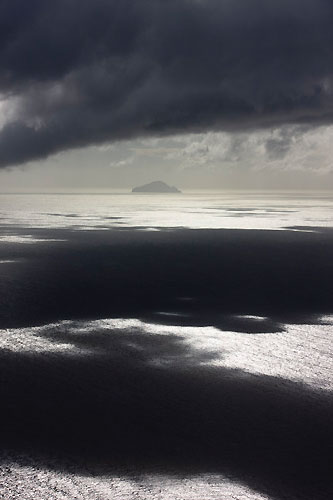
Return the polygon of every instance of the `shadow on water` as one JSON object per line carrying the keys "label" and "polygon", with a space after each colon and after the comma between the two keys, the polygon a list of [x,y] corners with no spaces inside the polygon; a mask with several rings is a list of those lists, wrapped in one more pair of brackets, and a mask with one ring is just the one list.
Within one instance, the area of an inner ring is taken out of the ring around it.
{"label": "shadow on water", "polygon": [[[278,499],[312,500],[331,498],[332,394],[316,392],[301,384],[268,376],[251,375],[240,371],[204,365],[216,354],[200,353],[170,336],[153,336],[138,332],[105,335],[97,331],[90,335],[66,333],[53,341],[73,344],[85,351],[76,355],[1,352],[1,420],[0,435],[3,446],[13,449],[71,457],[79,464],[90,464],[97,470],[121,464],[131,464],[141,469],[154,467],[166,471],[189,472],[222,471]],[[91,234],[66,231],[40,231],[38,235],[66,238],[66,242],[46,242],[34,245],[2,244],[0,259],[20,259],[19,264],[0,265],[1,328],[15,327],[46,323],[65,318],[135,317],[158,323],[201,326],[212,325],[218,328],[251,333],[282,331],[284,323],[314,321],[322,314],[332,313],[333,232],[313,233],[254,231],[208,231],[185,230],[170,232],[111,231]],[[262,321],[253,320],[245,315],[264,317]]]}
{"label": "shadow on water", "polygon": [[[222,314],[213,309],[206,308],[204,309],[195,309],[195,305],[192,303],[190,307],[177,308],[177,312],[153,312],[140,317],[145,322],[155,324],[159,324],[171,326],[180,326],[201,327],[212,326],[222,331],[229,331],[252,334],[268,333],[279,333],[285,330],[284,325],[276,319],[252,316],[236,315],[230,315]],[[302,322],[313,323],[317,323],[321,320],[317,317],[313,316],[308,318],[302,317]]]}
{"label": "shadow on water", "polygon": [[1,416],[0,437],[3,447],[22,452],[58,456],[75,463],[79,473],[89,468],[99,475],[120,466],[136,467],[138,471],[157,470],[175,473],[223,472],[273,497],[304,500],[330,498],[333,402],[330,393],[314,391],[298,383],[272,377],[247,374],[241,371],[209,366],[202,363],[215,358],[215,352],[203,354],[171,336],[154,336],[138,331],[100,332],[81,333],[74,331],[54,336],[53,342],[67,343],[83,350],[78,354],[47,354],[1,353]]}
{"label": "shadow on water", "polygon": [[[265,323],[256,322],[260,333],[264,327],[269,331],[281,331],[285,322],[313,321],[318,315],[333,312],[333,232],[305,233],[289,231],[221,230],[190,230],[155,232],[129,231],[86,232],[58,230],[38,230],[36,237],[63,238],[64,242],[47,242],[32,244],[1,244],[0,259],[20,259],[19,264],[0,265],[0,315],[2,327],[26,326],[64,319],[112,317],[143,317],[153,322],[157,312],[178,313],[172,319],[178,324],[212,325],[223,330],[232,326],[238,331],[255,332],[254,322],[243,323],[235,316],[254,315],[268,318]],[[171,321],[171,316],[162,320],[160,315],[157,322]],[[229,325],[231,316],[233,325]]]}

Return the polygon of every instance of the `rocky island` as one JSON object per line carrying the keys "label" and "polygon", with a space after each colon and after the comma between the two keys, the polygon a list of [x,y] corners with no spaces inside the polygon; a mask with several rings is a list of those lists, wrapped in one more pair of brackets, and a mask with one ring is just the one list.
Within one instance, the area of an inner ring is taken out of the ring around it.
{"label": "rocky island", "polygon": [[161,181],[155,181],[138,187],[134,187],[131,192],[142,193],[181,193],[181,191],[176,188],[177,187],[167,185],[167,184]]}

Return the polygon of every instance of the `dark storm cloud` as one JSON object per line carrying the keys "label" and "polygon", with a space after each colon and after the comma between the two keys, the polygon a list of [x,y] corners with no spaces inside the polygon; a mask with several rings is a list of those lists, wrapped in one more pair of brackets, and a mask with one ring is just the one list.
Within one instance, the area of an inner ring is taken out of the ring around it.
{"label": "dark storm cloud", "polygon": [[[333,71],[333,2],[329,0],[162,0],[58,0],[50,3],[40,0],[1,0],[0,5],[0,92],[9,102],[11,112],[0,133],[0,166],[7,166],[45,157],[58,151],[100,142],[145,135],[214,129],[234,130],[292,123],[330,123],[333,117],[331,84]],[[287,147],[280,143],[267,145],[270,151]]]}

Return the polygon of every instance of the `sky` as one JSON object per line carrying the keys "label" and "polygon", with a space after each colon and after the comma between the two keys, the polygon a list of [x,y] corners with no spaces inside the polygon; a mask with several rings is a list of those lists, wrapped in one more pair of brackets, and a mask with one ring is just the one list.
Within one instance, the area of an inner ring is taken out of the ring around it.
{"label": "sky", "polygon": [[99,190],[128,189],[136,185],[159,179],[184,189],[332,189],[333,185],[333,0],[135,0],[56,0],[50,3],[43,0],[0,0],[0,190],[4,192],[17,191]]}

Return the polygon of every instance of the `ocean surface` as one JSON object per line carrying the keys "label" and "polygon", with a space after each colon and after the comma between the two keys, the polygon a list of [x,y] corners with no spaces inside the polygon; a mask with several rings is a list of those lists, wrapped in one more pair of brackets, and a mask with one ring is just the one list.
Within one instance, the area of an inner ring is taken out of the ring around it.
{"label": "ocean surface", "polygon": [[316,500],[333,498],[331,477],[333,404],[332,336],[333,323],[333,194],[329,192],[207,192],[160,195],[117,193],[100,194],[0,194],[0,371],[1,409],[0,499],[151,499]]}

